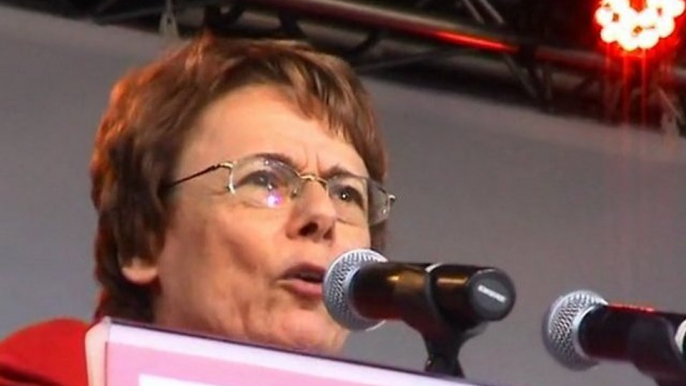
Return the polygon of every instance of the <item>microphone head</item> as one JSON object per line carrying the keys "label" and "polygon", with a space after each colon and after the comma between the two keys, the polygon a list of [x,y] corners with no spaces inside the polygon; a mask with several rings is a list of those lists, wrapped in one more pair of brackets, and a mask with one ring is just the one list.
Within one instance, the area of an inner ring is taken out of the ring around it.
{"label": "microphone head", "polygon": [[383,323],[383,320],[368,319],[356,313],[350,297],[350,290],[353,276],[362,267],[368,264],[375,263],[382,263],[388,261],[385,257],[374,251],[367,249],[356,249],[347,252],[338,257],[330,266],[324,277],[323,284],[323,298],[325,306],[331,316],[337,323],[350,330],[370,330],[379,326]]}
{"label": "microphone head", "polygon": [[579,341],[579,327],[585,315],[599,305],[606,305],[607,301],[594,292],[586,290],[578,290],[559,297],[551,306],[544,317],[542,328],[543,340],[547,351],[563,366],[573,370],[585,370],[599,363],[584,353]]}

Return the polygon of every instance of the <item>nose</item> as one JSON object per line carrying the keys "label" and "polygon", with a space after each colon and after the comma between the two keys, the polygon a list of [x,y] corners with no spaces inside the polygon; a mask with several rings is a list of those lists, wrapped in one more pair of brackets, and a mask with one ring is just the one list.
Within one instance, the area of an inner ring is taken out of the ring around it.
{"label": "nose", "polygon": [[329,196],[326,188],[319,180],[305,180],[298,192],[297,197],[292,198],[294,201],[287,229],[288,236],[292,238],[307,238],[317,242],[330,241],[334,238],[335,227],[337,220],[337,214],[333,202]]}

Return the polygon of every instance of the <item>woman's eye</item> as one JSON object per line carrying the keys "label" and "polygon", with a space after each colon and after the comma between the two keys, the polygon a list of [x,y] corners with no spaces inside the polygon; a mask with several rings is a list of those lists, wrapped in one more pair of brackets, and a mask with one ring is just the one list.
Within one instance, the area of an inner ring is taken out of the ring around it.
{"label": "woman's eye", "polygon": [[250,174],[241,179],[239,186],[251,185],[253,186],[265,188],[270,190],[277,189],[281,187],[285,184],[284,178],[280,176],[273,172],[263,170],[261,171],[257,171]]}
{"label": "woman's eye", "polygon": [[333,193],[334,197],[340,201],[359,206],[361,208],[365,208],[364,201],[365,201],[364,196],[360,191],[350,186],[339,186]]}

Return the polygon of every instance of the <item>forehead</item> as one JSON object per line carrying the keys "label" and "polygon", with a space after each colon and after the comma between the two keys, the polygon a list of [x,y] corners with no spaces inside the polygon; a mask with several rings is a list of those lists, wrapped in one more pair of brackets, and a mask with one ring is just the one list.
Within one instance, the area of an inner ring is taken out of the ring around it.
{"label": "forehead", "polygon": [[237,159],[256,153],[272,152],[285,154],[294,160],[297,167],[310,172],[322,172],[335,166],[340,167],[359,175],[368,175],[364,162],[353,146],[340,134],[334,133],[324,120],[308,118],[275,87],[263,86],[252,86],[231,92],[211,104],[203,111],[182,155],[179,167],[181,174],[193,172],[218,162]]}

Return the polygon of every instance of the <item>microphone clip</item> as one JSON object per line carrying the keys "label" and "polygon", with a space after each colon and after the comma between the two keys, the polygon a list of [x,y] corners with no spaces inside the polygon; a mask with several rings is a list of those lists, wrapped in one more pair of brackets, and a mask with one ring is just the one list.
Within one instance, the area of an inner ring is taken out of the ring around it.
{"label": "microphone clip", "polygon": [[462,345],[469,339],[480,334],[485,328],[485,323],[478,323],[466,320],[462,323],[450,322],[443,316],[435,302],[436,297],[433,293],[432,281],[429,273],[419,265],[411,269],[403,270],[398,276],[395,288],[394,295],[400,310],[402,320],[420,333],[425,343],[428,355],[425,367],[427,372],[460,377],[464,378],[464,373],[458,357]]}

